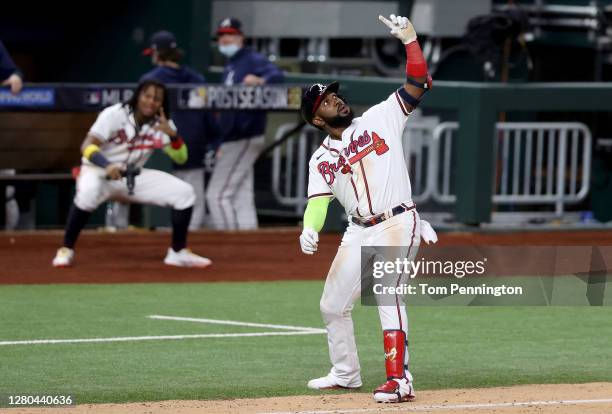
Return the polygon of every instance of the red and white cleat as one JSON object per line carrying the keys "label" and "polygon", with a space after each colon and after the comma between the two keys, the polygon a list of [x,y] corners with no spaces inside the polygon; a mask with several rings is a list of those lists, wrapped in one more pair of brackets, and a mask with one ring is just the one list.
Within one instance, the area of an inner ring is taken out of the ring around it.
{"label": "red and white cleat", "polygon": [[373,397],[376,402],[385,403],[391,403],[408,402],[415,399],[414,390],[411,383],[407,379],[391,379],[380,386],[373,392]]}

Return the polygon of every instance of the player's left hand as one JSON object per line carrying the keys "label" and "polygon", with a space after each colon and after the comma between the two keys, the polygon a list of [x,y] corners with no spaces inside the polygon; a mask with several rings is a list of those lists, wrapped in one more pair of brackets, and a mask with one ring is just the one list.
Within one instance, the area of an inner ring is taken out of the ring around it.
{"label": "player's left hand", "polygon": [[311,255],[318,250],[318,233],[311,228],[304,228],[299,238],[302,251],[305,254]]}
{"label": "player's left hand", "polygon": [[171,127],[163,109],[163,107],[160,107],[159,114],[158,122],[154,127],[155,130],[163,132],[171,138],[177,137],[177,132]]}
{"label": "player's left hand", "polygon": [[17,95],[21,90],[23,86],[23,82],[21,77],[20,76],[16,74],[12,74],[11,76],[2,82],[3,87],[4,86],[9,86],[12,94]]}
{"label": "player's left hand", "polygon": [[427,244],[431,244],[431,243],[435,244],[438,240],[437,234],[429,222],[426,221],[421,219],[420,222],[420,229],[421,237]]}
{"label": "player's left hand", "polygon": [[252,74],[247,74],[244,78],[242,82],[243,85],[250,86],[259,86],[265,84],[265,80],[262,78]]}
{"label": "player's left hand", "polygon": [[411,22],[407,17],[396,16],[392,13],[388,19],[381,15],[379,15],[379,20],[383,23],[390,29],[390,33],[395,37],[402,41],[403,44],[408,44],[416,40],[417,36],[416,32]]}

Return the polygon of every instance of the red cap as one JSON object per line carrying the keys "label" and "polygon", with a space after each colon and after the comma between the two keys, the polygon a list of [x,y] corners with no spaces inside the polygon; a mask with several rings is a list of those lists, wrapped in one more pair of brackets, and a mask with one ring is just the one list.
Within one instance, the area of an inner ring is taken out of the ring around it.
{"label": "red cap", "polygon": [[238,19],[231,17],[223,18],[218,25],[217,32],[218,36],[225,34],[236,34],[241,35],[243,34],[242,29],[242,23]]}

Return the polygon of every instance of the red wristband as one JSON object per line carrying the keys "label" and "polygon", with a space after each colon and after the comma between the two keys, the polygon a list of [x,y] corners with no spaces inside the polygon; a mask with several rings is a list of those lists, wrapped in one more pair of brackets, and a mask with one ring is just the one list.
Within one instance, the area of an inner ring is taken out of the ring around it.
{"label": "red wristband", "polygon": [[171,140],[171,147],[176,150],[180,149],[184,143],[183,139],[179,136],[178,135],[175,139]]}
{"label": "red wristband", "polygon": [[406,75],[412,77],[422,77],[427,76],[428,71],[427,64],[420,47],[419,43],[415,40],[405,46],[407,62],[406,63]]}

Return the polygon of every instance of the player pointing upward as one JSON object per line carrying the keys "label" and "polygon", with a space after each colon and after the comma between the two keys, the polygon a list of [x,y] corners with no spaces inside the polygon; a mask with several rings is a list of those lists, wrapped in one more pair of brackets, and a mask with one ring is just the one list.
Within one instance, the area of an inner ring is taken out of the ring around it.
{"label": "player pointing upward", "polygon": [[[315,389],[356,388],[362,385],[351,315],[353,304],[360,294],[361,246],[404,246],[410,261],[416,256],[422,231],[424,239],[436,241],[435,233],[427,223],[420,220],[411,197],[411,188],[401,140],[403,130],[409,114],[419,103],[422,96],[431,86],[431,79],[413,27],[408,18],[391,15],[389,20],[379,15],[379,19],[391,29],[391,33],[405,44],[407,59],[405,84],[382,102],[370,108],[361,117],[355,118],[352,109],[338,93],[339,83],[312,85],[303,95],[301,113],[307,122],[328,134],[320,148],[315,151],[309,163],[308,203],[304,216],[304,228],[299,240],[304,254],[313,254],[317,249],[318,233],[323,226],[329,202],[334,196],[343,205],[350,219],[336,256],[329,271],[320,303],[320,308],[327,329],[330,359],[333,366],[328,376],[311,380],[307,387]],[[408,326],[405,307],[401,298],[396,297],[396,306],[378,306],[384,339],[387,381],[374,391],[374,399],[379,402],[395,402],[408,401],[414,398],[413,380],[408,368],[407,334]]]}

